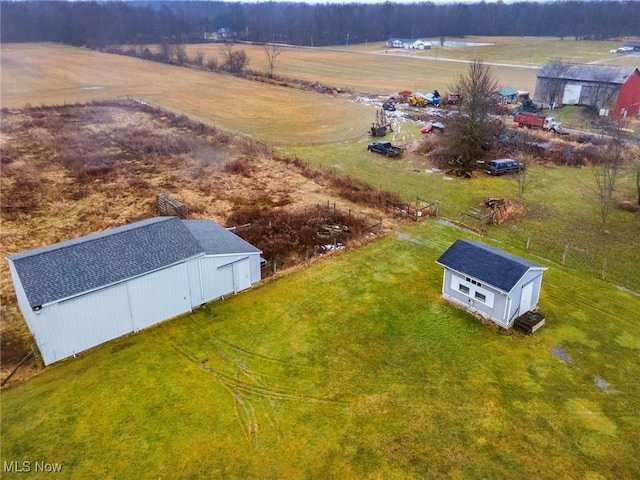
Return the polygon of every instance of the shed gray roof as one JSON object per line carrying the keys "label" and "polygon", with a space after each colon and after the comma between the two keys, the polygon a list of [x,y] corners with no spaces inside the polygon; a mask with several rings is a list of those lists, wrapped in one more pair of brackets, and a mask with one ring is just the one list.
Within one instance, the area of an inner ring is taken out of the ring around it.
{"label": "shed gray roof", "polygon": [[507,293],[513,288],[526,272],[533,268],[545,271],[546,267],[480,242],[471,240],[457,240],[437,261],[437,263],[497,288]]}
{"label": "shed gray roof", "polygon": [[259,249],[247,242],[243,239],[214,222],[210,220],[182,220],[192,235],[204,250],[207,255],[212,255],[242,253],[263,253]]}
{"label": "shed gray roof", "polygon": [[229,253],[238,245],[242,253],[248,251],[247,243],[232,233],[210,221],[184,221],[176,217],[156,217],[97,233],[8,256],[7,259],[13,263],[19,276],[31,307],[42,305],[126,280],[215,250],[214,244],[217,239],[219,247],[215,253]]}
{"label": "shed gray roof", "polygon": [[637,67],[600,65],[582,64],[555,62],[548,62],[537,74],[537,78],[554,78],[558,79],[617,84],[623,84],[637,71]]}

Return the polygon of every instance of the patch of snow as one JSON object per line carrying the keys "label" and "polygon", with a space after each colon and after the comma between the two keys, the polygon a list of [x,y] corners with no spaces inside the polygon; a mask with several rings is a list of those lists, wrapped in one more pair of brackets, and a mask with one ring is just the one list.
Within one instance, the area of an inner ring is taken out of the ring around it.
{"label": "patch of snow", "polygon": [[569,365],[573,364],[568,354],[564,350],[561,346],[557,345],[552,348],[552,351],[553,355],[560,359],[565,363]]}
{"label": "patch of snow", "polygon": [[594,375],[594,382],[603,392],[608,393],[621,393],[617,390],[609,388],[610,387],[610,383],[609,383],[601,377],[596,375],[595,377]]}

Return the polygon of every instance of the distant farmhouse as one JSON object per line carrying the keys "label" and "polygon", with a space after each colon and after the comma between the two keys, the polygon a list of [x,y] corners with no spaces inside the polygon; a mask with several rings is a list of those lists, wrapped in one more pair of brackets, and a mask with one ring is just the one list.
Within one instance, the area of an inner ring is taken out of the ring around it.
{"label": "distant farmhouse", "polygon": [[640,72],[637,67],[615,66],[549,62],[538,72],[534,98],[535,102],[551,106],[570,105],[581,105],[595,107],[600,115],[615,118],[620,118],[637,116],[640,112]]}
{"label": "distant farmhouse", "polygon": [[419,39],[395,38],[390,38],[386,43],[388,48],[409,49],[415,49],[426,50],[431,49],[432,43]]}
{"label": "distant farmhouse", "polygon": [[214,222],[207,220],[182,220],[177,217],[158,217],[59,243],[12,255],[7,257],[20,309],[40,351],[43,361],[47,365],[131,332],[135,332],[188,311],[207,302],[248,288],[260,280],[260,250]]}
{"label": "distant farmhouse", "polygon": [[469,240],[458,240],[436,260],[444,269],[442,292],[444,298],[507,329],[513,326],[517,318],[536,309],[539,298],[543,273],[546,267],[480,242]]}

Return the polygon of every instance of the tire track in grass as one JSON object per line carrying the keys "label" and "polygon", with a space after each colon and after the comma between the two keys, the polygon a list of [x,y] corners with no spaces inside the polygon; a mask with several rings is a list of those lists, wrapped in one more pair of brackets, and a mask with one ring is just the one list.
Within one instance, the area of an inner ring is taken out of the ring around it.
{"label": "tire track in grass", "polygon": [[[222,362],[221,366],[232,365],[235,370],[235,375],[224,373],[219,369],[209,366],[209,358],[198,360],[194,354],[184,350],[173,344],[173,349],[204,372],[213,376],[224,389],[232,398],[236,418],[250,448],[256,447],[260,428],[260,424],[254,403],[261,400],[268,400],[270,406],[275,409],[280,401],[333,404],[345,404],[350,402],[308,394],[277,386],[269,386],[265,380],[266,378],[276,379],[277,375],[266,375],[254,370],[249,369],[243,361],[228,354],[218,344],[225,344],[230,348],[235,346],[219,339],[214,339],[210,344],[215,352],[218,359]],[[291,366],[291,364],[250,352],[237,346],[236,350],[240,351],[245,355],[254,356],[262,360],[272,361],[280,365]],[[281,433],[276,420],[270,415],[267,408],[263,413],[267,421],[280,438]]]}
{"label": "tire track in grass", "polygon": [[233,389],[229,383],[222,380],[218,373],[205,366],[209,359],[198,361],[194,355],[181,349],[176,345],[172,343],[172,348],[179,354],[188,360],[190,363],[197,364],[199,369],[212,374],[218,379],[220,385],[228,392],[232,399],[236,418],[243,433],[250,447],[255,447],[257,443],[257,439],[258,423],[254,408],[242,397],[239,391]]}

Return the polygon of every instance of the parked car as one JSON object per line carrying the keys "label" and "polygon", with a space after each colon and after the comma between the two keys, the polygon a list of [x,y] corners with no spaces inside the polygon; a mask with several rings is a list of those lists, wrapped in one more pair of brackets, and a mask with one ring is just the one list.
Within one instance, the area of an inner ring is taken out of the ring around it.
{"label": "parked car", "polygon": [[368,151],[377,153],[385,155],[391,157],[397,157],[402,155],[403,149],[400,147],[392,145],[391,142],[385,141],[379,141],[368,144],[367,149]]}
{"label": "parked car", "polygon": [[429,123],[423,127],[422,126],[421,133],[425,134],[430,133],[436,131],[443,132],[445,127],[443,123],[439,122],[431,122],[433,123]]}
{"label": "parked car", "polygon": [[484,168],[484,170],[487,174],[499,176],[500,175],[518,173],[526,169],[526,164],[517,161],[512,159],[507,158],[505,159],[501,159],[493,160],[487,163]]}

